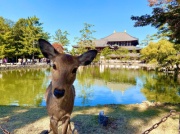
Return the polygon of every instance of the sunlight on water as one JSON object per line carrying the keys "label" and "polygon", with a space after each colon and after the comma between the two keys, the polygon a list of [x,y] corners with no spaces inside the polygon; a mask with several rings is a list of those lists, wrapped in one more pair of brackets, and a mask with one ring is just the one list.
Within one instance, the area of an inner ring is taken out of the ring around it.
{"label": "sunlight on water", "polygon": [[[174,82],[173,75],[166,75],[162,73],[149,72],[141,70],[134,70],[120,69],[100,67],[92,67],[81,67],[78,71],[76,80],[74,84],[76,91],[75,106],[91,106],[107,104],[131,104],[140,103],[146,100],[156,102],[180,103],[180,79]],[[0,72],[0,105],[6,105],[29,106],[45,106],[46,104],[44,99],[44,95],[45,91],[51,80],[51,76],[50,69],[28,69],[9,71],[4,71]]]}

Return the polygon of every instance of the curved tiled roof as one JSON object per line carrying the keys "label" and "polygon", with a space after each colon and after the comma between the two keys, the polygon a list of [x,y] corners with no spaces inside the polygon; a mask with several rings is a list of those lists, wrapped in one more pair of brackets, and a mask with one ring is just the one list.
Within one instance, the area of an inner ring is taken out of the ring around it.
{"label": "curved tiled roof", "polygon": [[100,47],[105,46],[103,47],[107,46],[107,40],[103,39],[99,39],[101,40],[95,40],[94,42],[96,45],[96,47],[99,47],[102,46]]}
{"label": "curved tiled roof", "polygon": [[104,39],[108,41],[131,41],[138,40],[138,38],[133,37],[128,34],[125,32],[116,32],[104,38],[101,39],[105,40]]}
{"label": "curved tiled roof", "polygon": [[94,42],[96,45],[96,47],[103,47],[107,46],[107,43],[110,42],[114,42],[118,41],[116,42],[129,41],[138,41],[138,38],[136,38],[132,36],[125,32],[116,32],[106,37],[102,38],[98,40],[94,40]]}

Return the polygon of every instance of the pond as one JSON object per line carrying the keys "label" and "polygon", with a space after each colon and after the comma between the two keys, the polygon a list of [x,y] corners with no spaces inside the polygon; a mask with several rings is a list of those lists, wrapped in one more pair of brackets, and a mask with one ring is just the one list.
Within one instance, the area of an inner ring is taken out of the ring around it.
{"label": "pond", "polygon": [[[179,103],[180,103],[180,78],[174,81],[173,75],[169,75],[162,73],[158,73],[141,70],[134,70],[111,68],[106,68],[103,66],[97,66],[95,67],[89,66],[87,67],[82,67],[78,69],[76,81],[75,80],[74,84],[76,91],[75,106],[93,106],[107,104],[132,104],[141,103],[147,100],[153,102]],[[51,74],[50,68],[43,68],[39,69],[24,69],[18,70],[4,71],[0,72],[0,105],[6,105],[29,106],[45,106],[44,94],[47,86],[50,82]]]}

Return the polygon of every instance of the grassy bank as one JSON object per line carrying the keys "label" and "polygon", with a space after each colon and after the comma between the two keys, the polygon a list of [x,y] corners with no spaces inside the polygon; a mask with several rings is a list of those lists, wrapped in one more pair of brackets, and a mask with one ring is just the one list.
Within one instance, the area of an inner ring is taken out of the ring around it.
{"label": "grassy bank", "polygon": [[[100,134],[98,133],[107,134],[139,134],[150,128],[153,125],[161,120],[161,118],[169,114],[170,110],[175,110],[180,112],[180,105],[154,105],[150,103],[146,102],[141,104],[127,105],[110,105],[91,107],[74,107],[74,109],[71,120],[71,126],[76,129],[75,133],[84,134]],[[4,106],[0,106],[0,125],[5,129],[6,129],[12,133],[17,134],[39,134],[43,130],[49,129],[49,119],[47,115],[45,107],[26,107]],[[179,116],[178,115],[174,116],[169,116],[168,120],[159,125],[159,127],[151,131],[151,134],[178,134],[179,120]],[[109,122],[107,127],[98,124],[98,114],[102,109],[109,118]],[[0,134],[3,132],[0,129]],[[59,131],[61,128],[59,126]]]}

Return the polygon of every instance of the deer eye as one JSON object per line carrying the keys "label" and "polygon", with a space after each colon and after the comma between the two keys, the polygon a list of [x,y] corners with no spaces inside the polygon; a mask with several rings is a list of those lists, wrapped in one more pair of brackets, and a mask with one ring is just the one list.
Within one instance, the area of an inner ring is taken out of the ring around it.
{"label": "deer eye", "polygon": [[52,66],[55,71],[57,69],[55,64],[52,65]]}
{"label": "deer eye", "polygon": [[77,68],[74,68],[72,71],[72,73],[76,73],[77,72]]}

